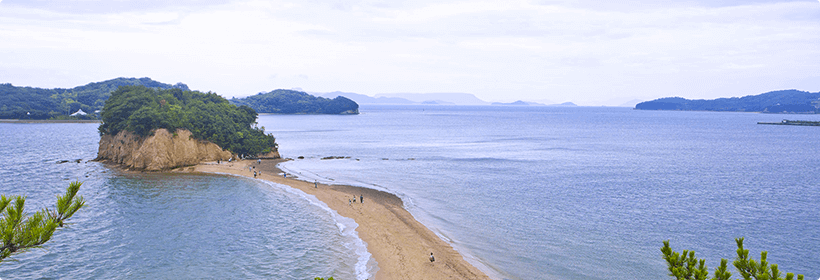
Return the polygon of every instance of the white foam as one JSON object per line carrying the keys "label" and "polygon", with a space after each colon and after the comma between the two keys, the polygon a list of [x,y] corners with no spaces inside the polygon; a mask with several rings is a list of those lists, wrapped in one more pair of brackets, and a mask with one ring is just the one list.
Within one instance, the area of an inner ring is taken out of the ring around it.
{"label": "white foam", "polygon": [[357,255],[357,262],[355,266],[355,275],[358,280],[365,280],[373,277],[379,269],[378,264],[372,256],[367,250],[367,243],[360,239],[356,230],[358,225],[353,219],[339,215],[338,212],[328,207],[327,204],[321,201],[313,195],[308,194],[298,189],[285,185],[271,182],[260,179],[254,179],[239,175],[227,173],[215,172],[211,173],[216,174],[234,176],[255,180],[297,196],[303,198],[311,204],[329,213],[339,230],[339,234],[350,241],[342,245],[351,250]]}
{"label": "white foam", "polygon": [[438,237],[450,245],[469,263],[488,275],[491,279],[506,279],[498,269],[494,269],[487,263],[483,260],[475,256],[467,250],[458,246],[458,242],[441,233],[438,229],[425,224],[423,220],[417,217],[413,213],[416,206],[411,197],[402,193],[391,190],[375,184],[370,184],[353,180],[337,179],[322,176],[317,173],[295,167],[288,166],[290,162],[287,161],[276,164],[279,169],[289,174],[298,174],[297,179],[310,182],[315,181],[325,184],[332,185],[346,185],[367,188],[381,191],[395,195],[403,201],[403,206],[411,215],[415,219],[427,227]]}

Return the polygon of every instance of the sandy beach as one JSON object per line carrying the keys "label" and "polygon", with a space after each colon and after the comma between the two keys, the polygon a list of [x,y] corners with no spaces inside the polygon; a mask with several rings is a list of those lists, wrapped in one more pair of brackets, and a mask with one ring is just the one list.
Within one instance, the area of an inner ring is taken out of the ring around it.
{"label": "sandy beach", "polygon": [[[183,172],[227,173],[249,177],[253,177],[253,173],[248,171],[248,166],[255,166],[256,170],[262,171],[261,179],[276,183],[287,185],[314,196],[344,217],[352,218],[360,226],[356,229],[360,238],[367,243],[367,248],[377,262],[379,269],[373,279],[490,279],[487,275],[470,264],[446,242],[442,240],[430,230],[417,221],[403,208],[401,199],[391,194],[375,190],[351,186],[318,184],[318,188],[312,183],[284,177],[275,165],[283,160],[264,160],[258,165],[256,161],[247,160],[230,163],[206,163],[191,167],[180,168],[174,171]],[[364,203],[359,202],[349,205],[349,198],[364,196]],[[430,262],[428,258],[431,252],[435,255],[435,262]]]}

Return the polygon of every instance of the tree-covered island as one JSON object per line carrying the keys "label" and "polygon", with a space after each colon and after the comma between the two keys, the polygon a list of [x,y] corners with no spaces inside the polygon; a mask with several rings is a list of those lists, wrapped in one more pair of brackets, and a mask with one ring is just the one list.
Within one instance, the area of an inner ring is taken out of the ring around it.
{"label": "tree-covered island", "polygon": [[143,86],[122,86],[112,93],[102,109],[102,123],[99,128],[100,135],[115,135],[122,131],[129,131],[140,136],[148,136],[156,129],[166,129],[172,133],[182,128],[190,131],[193,138],[209,141],[235,154],[254,155],[265,154],[276,150],[277,146],[273,135],[264,133],[264,127],[256,127],[257,112],[247,106],[235,106],[222,97],[214,93],[205,93],[177,88],[167,89],[150,88]]}
{"label": "tree-covered island", "polygon": [[267,93],[261,93],[243,98],[232,98],[230,102],[237,105],[246,105],[261,113],[290,114],[358,114],[359,105],[355,102],[345,97],[339,96],[333,99],[318,97],[299,91],[281,89],[277,89]]}
{"label": "tree-covered island", "polygon": [[638,103],[634,109],[643,110],[670,110],[693,111],[725,111],[748,112],[781,113],[815,114],[820,112],[820,92],[808,92],[796,90],[782,90],[769,92],[757,95],[751,95],[742,97],[722,98],[711,100],[692,100],[679,97],[669,97]]}
{"label": "tree-covered island", "polygon": [[148,78],[118,78],[105,81],[92,83],[68,89],[59,88],[49,89],[30,87],[19,87],[8,83],[0,84],[0,119],[55,119],[66,118],[70,115],[81,110],[88,114],[72,117],[82,119],[97,119],[95,111],[102,109],[106,100],[110,97],[111,93],[121,86],[134,85],[141,85],[146,87],[164,89],[178,88],[184,90],[189,90],[186,84],[178,83],[174,85],[158,82]]}

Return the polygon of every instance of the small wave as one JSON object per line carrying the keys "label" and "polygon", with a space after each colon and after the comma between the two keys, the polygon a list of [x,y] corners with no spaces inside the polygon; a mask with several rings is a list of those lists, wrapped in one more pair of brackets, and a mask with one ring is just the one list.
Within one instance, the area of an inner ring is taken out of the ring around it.
{"label": "small wave", "polygon": [[[362,280],[371,278],[379,270],[378,264],[372,256],[367,250],[367,244],[358,235],[356,229],[358,225],[353,219],[339,215],[338,212],[328,207],[326,203],[322,202],[313,195],[308,194],[298,189],[285,185],[271,182],[260,179],[252,179],[270,186],[284,191],[290,194],[295,195],[307,201],[311,204],[329,213],[335,222],[341,236],[349,239],[348,243],[342,244],[347,248],[352,249],[357,256],[357,261],[354,269],[357,279]],[[214,174],[226,175],[247,178],[243,176],[227,173],[213,172]]]}

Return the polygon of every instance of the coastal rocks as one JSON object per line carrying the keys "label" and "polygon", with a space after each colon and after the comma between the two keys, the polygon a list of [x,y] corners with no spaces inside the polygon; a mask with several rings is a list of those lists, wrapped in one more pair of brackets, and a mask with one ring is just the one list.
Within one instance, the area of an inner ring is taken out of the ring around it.
{"label": "coastal rocks", "polygon": [[152,136],[142,137],[127,131],[123,131],[114,136],[106,135],[101,136],[97,160],[108,161],[122,165],[127,168],[132,169],[151,171],[157,171],[170,169],[178,167],[194,165],[206,161],[227,160],[232,157],[231,153],[210,142],[194,139],[190,131],[181,129],[172,134],[167,129],[156,129]]}
{"label": "coastal rocks", "polygon": [[279,154],[278,150],[274,150],[274,151],[264,154],[256,158],[263,159],[277,159],[281,158],[280,154]]}

